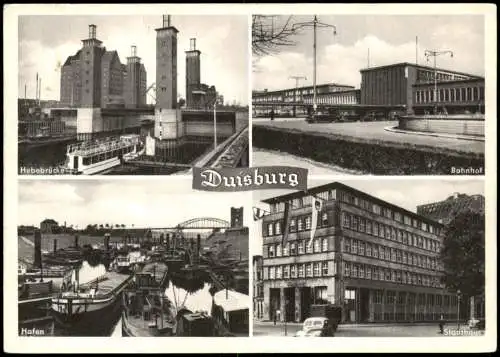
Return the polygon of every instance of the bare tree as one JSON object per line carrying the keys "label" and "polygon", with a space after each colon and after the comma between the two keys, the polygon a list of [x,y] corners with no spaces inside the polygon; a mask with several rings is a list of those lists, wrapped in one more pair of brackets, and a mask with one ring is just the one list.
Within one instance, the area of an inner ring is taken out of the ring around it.
{"label": "bare tree", "polygon": [[278,52],[281,47],[288,46],[292,46],[296,44],[292,37],[300,31],[301,26],[294,26],[292,22],[293,18],[291,15],[284,21],[278,22],[274,20],[276,16],[268,15],[252,15],[252,52],[254,56],[260,56],[272,54]]}

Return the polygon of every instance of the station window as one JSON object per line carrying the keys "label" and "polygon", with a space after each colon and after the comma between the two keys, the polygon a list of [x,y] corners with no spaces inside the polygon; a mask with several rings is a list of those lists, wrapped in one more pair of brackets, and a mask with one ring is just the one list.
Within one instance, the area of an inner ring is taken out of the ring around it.
{"label": "station window", "polygon": [[283,246],[283,256],[289,256],[289,243],[285,243]]}
{"label": "station window", "polygon": [[297,221],[297,230],[300,231],[304,230],[304,222],[302,218],[298,218]]}
{"label": "station window", "polygon": [[325,262],[320,263],[322,264],[322,276],[328,276],[329,273],[328,268],[328,263],[327,261]]}
{"label": "station window", "polygon": [[296,243],[294,242],[293,241],[290,245],[290,254],[291,256],[295,256],[296,254]]}
{"label": "station window", "polygon": [[296,278],[297,276],[297,272],[296,265],[291,265],[290,268],[290,277],[292,278]]}
{"label": "station window", "polygon": [[350,275],[350,264],[349,262],[345,262],[344,265],[344,275],[347,277],[351,276]]}
{"label": "station window", "polygon": [[277,244],[276,247],[276,257],[280,257],[282,254],[281,248],[281,244]]}
{"label": "station window", "polygon": [[277,266],[276,269],[276,279],[281,279],[282,277],[282,268],[281,266]]}
{"label": "station window", "polygon": [[313,244],[314,252],[316,253],[321,251],[320,242],[320,240],[318,239],[314,239]]}
{"label": "station window", "polygon": [[351,250],[350,239],[348,238],[344,238],[344,243],[343,248],[344,246],[344,252],[345,252],[349,253]]}
{"label": "station window", "polygon": [[351,216],[347,213],[343,212],[343,226],[347,228],[351,228],[350,227]]}
{"label": "station window", "polygon": [[315,277],[321,276],[320,275],[320,264],[319,262],[315,262],[314,264],[313,262],[313,273]]}
{"label": "station window", "polygon": [[298,254],[304,254],[304,246],[305,242],[302,240],[303,241],[298,241],[297,246]]}
{"label": "station window", "polygon": [[290,231],[291,232],[296,232],[297,228],[296,223],[296,219],[291,219],[290,222],[290,227],[289,225]]}
{"label": "station window", "polygon": [[307,263],[306,266],[306,275],[307,277],[311,277],[312,275],[312,263]]}
{"label": "station window", "polygon": [[275,221],[275,234],[277,235],[281,234],[281,222],[277,221],[276,223]]}

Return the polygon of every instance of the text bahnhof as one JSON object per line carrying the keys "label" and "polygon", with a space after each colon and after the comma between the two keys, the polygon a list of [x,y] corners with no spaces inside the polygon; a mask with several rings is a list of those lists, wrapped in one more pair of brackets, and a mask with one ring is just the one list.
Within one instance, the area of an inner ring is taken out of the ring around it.
{"label": "text bahnhof", "polygon": [[[446,291],[440,281],[443,269],[439,259],[443,228],[441,224],[342,184],[334,183],[309,189],[309,194],[298,192],[265,200],[270,206],[271,214],[263,218],[263,319],[273,319],[277,310],[289,321],[301,321],[307,316],[313,303],[335,303],[344,305],[343,321],[361,322],[382,321],[413,321],[436,320],[442,315],[447,319],[456,319],[458,298],[455,293]],[[312,247],[308,247],[311,224],[311,193],[324,200],[322,210],[318,215],[318,223]],[[291,201],[289,233],[286,244],[281,247],[283,226],[284,204]]]}

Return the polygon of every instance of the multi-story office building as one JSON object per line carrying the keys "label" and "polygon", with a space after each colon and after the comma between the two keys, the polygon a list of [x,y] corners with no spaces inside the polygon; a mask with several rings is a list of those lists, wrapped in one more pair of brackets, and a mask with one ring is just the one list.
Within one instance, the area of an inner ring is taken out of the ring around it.
{"label": "multi-story office building", "polygon": [[263,281],[263,262],[262,255],[254,255],[253,258],[253,305],[254,319],[261,320],[264,316],[264,304]]}
{"label": "multi-story office building", "polygon": [[115,107],[119,106],[138,107],[146,105],[146,71],[135,52],[128,59],[128,65],[121,64],[117,51],[108,51],[96,37],[96,25],[89,25],[89,38],[82,40],[83,46],[76,54],[68,57],[61,69],[60,105],[66,107],[76,107],[99,108]]}
{"label": "multi-story office building", "polygon": [[[438,320],[442,314],[447,319],[456,318],[458,297],[444,289],[440,281],[443,269],[438,257],[442,241],[441,231],[443,226],[439,223],[373,196],[340,183],[336,182],[310,189],[307,193],[297,192],[264,200],[270,207],[270,214],[263,218],[263,264],[264,318],[272,320],[276,311],[280,309],[282,319],[289,321],[302,321],[309,316],[312,304],[334,303],[343,306],[343,321],[361,322]],[[322,211],[318,213],[318,221],[313,243],[309,245],[311,230],[312,195],[323,200]],[[285,201],[290,203],[289,235],[282,246]]]}
{"label": "multi-story office building", "polygon": [[470,210],[477,213],[484,214],[485,206],[485,200],[484,196],[479,194],[471,195],[455,193],[454,195],[448,197],[446,200],[417,206],[417,212],[418,214],[429,218],[439,222],[445,225],[449,224],[455,216],[462,212]]}

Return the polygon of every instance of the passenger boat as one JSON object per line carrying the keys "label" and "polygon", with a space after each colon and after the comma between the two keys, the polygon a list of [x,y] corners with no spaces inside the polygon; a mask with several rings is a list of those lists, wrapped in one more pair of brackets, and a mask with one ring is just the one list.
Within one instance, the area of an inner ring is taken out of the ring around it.
{"label": "passenger boat", "polygon": [[165,294],[165,290],[167,270],[167,265],[160,263],[151,263],[146,265],[142,271],[135,274],[133,281],[123,295],[122,326],[122,335],[133,337],[172,336],[175,332],[175,319],[174,308],[171,302]]}
{"label": "passenger boat", "polygon": [[75,174],[81,174],[88,175],[97,174],[117,166],[125,162],[135,158],[143,154],[145,150],[145,146],[141,140],[139,135],[133,134],[128,135],[123,135],[118,138],[109,138],[105,140],[99,140],[87,141],[75,144],[70,144],[67,148],[66,161],[64,165],[65,170],[69,170]]}
{"label": "passenger boat", "polygon": [[111,330],[117,322],[120,315],[121,301],[121,294],[132,280],[132,276],[115,272],[106,272],[104,275],[95,280],[80,286],[71,286],[66,290],[53,297],[51,305],[54,318],[55,318],[56,326],[73,335],[102,335],[109,334]]}
{"label": "passenger boat", "polygon": [[116,257],[112,264],[112,266],[117,272],[122,273],[129,273],[136,270],[137,268],[142,267],[145,263],[145,256],[139,251],[133,251],[126,254],[121,254]]}

